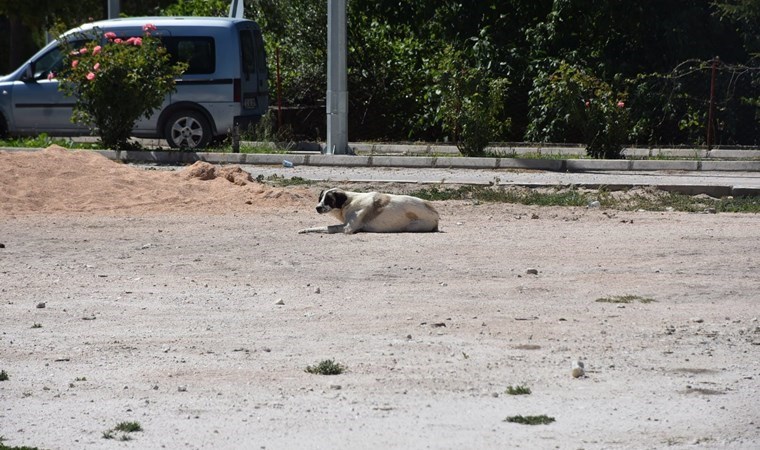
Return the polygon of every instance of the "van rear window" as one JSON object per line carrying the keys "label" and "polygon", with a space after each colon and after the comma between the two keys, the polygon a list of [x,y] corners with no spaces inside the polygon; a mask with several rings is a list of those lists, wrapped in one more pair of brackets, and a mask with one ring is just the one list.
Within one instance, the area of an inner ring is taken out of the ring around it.
{"label": "van rear window", "polygon": [[164,45],[172,56],[172,62],[185,62],[189,65],[184,74],[210,74],[216,72],[215,63],[215,46],[214,39],[206,36],[202,37],[166,36],[161,38]]}

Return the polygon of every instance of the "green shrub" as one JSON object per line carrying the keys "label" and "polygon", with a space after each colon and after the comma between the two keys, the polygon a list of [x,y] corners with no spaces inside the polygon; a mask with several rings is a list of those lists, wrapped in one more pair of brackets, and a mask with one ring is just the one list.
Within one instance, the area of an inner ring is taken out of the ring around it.
{"label": "green shrub", "polygon": [[443,78],[439,84],[442,94],[439,114],[445,130],[451,135],[463,156],[484,156],[487,145],[505,135],[511,126],[511,120],[504,117],[504,104],[510,83],[508,79],[494,76],[485,68],[477,67],[467,67],[465,58],[461,53],[451,50],[440,62]]}
{"label": "green shrub", "polygon": [[622,158],[622,151],[630,133],[629,112],[625,105],[627,94],[623,92],[616,92],[611,85],[596,77],[586,69],[561,61],[555,63],[536,77],[533,89],[530,93],[530,121],[527,134],[529,139],[544,142],[551,141],[568,142],[579,137],[586,146],[587,154],[594,158],[617,159]]}

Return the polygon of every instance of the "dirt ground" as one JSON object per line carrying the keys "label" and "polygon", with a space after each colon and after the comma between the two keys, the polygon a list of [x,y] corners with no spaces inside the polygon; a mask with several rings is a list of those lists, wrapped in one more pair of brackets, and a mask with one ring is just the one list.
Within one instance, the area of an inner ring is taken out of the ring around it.
{"label": "dirt ground", "polygon": [[[96,154],[51,148],[41,153],[0,152],[0,364],[8,379],[0,382],[0,435],[5,445],[61,449],[253,448],[268,449],[432,448],[461,449],[760,448],[760,216],[748,214],[708,214],[537,207],[457,201],[434,202],[442,217],[440,234],[298,235],[297,229],[333,223],[313,210],[320,186],[276,188],[259,184],[237,169],[198,164],[177,172],[146,170],[112,162]],[[346,373],[332,376],[309,374],[304,369],[328,358],[345,365]],[[554,423],[530,426],[504,420],[516,416],[547,415]],[[120,422],[139,422],[142,432],[112,431]],[[507,395],[508,386],[529,386],[531,395]],[[574,378],[570,371],[577,360],[585,364],[585,376]],[[629,295],[632,303],[599,302]]]}

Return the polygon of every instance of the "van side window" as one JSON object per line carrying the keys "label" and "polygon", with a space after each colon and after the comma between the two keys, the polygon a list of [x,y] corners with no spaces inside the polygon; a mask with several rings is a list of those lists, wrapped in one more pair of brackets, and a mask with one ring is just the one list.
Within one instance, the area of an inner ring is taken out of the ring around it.
{"label": "van side window", "polygon": [[186,62],[188,67],[184,74],[213,74],[216,70],[215,46],[214,39],[210,37],[181,37],[167,36],[162,38],[162,42],[172,57],[172,63],[179,62]]}
{"label": "van side window", "polygon": [[252,34],[250,30],[240,30],[240,39],[242,55],[243,72],[246,76],[246,80],[250,79],[250,75],[256,72],[255,50],[253,38]]}

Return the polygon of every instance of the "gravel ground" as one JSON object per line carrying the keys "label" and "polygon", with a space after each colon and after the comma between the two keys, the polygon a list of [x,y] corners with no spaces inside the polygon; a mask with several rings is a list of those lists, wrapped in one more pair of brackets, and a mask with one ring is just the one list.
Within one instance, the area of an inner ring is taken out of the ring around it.
{"label": "gravel ground", "polygon": [[[441,233],[407,234],[298,235],[296,230],[330,221],[312,210],[320,187],[272,189],[238,179],[149,171],[54,151],[35,158],[0,154],[0,318],[0,367],[9,378],[0,382],[0,433],[6,445],[54,449],[169,448],[348,448],[689,448],[754,449],[760,447],[760,330],[758,300],[760,289],[760,216],[745,214],[705,214],[542,207],[450,201],[434,203],[442,215]],[[342,375],[326,376],[307,373],[304,369],[328,358],[347,367]],[[546,414],[555,422],[533,426],[505,422],[505,418]],[[140,432],[111,432],[119,422],[139,422]],[[531,388],[531,395],[512,396],[504,392],[514,384]],[[571,371],[578,360],[584,363],[586,375],[575,378]],[[631,303],[610,302],[627,295]]]}

